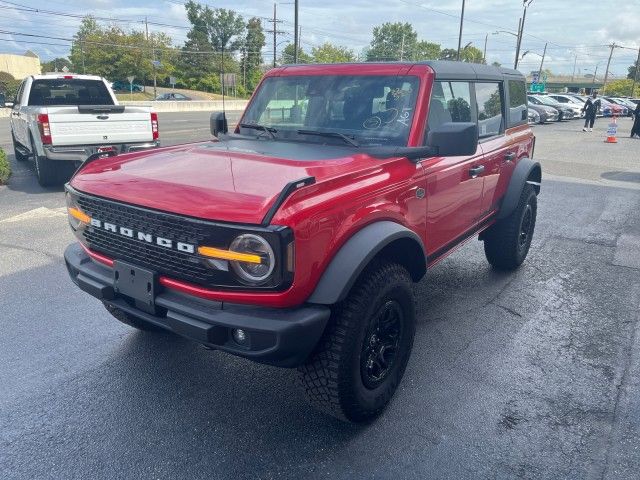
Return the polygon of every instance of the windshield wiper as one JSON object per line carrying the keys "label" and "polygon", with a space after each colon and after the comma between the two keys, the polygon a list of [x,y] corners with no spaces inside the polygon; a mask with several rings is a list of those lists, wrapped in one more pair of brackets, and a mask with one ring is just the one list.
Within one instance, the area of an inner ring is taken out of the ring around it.
{"label": "windshield wiper", "polygon": [[360,147],[360,144],[354,139],[344,134],[337,132],[329,132],[310,130],[297,130],[297,134],[322,136],[342,139],[346,143],[355,147]]}
{"label": "windshield wiper", "polygon": [[265,132],[269,135],[271,139],[276,139],[276,135],[277,131],[275,128],[253,123],[241,123],[239,126],[242,128],[252,129],[264,131]]}

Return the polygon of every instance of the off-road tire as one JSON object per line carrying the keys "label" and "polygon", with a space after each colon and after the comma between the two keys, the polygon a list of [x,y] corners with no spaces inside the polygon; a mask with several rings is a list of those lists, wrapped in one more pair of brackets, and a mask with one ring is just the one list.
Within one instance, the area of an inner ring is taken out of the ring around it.
{"label": "off-road tire", "polygon": [[28,155],[25,155],[21,153],[18,147],[18,143],[15,139],[15,138],[12,132],[12,140],[13,144],[14,154],[16,161],[20,162],[24,162],[28,160]]}
{"label": "off-road tire", "polygon": [[[533,186],[526,183],[516,208],[508,217],[501,220],[484,232],[483,237],[486,258],[493,267],[499,270],[514,270],[522,264],[528,253],[531,243],[535,227],[537,208],[537,197]],[[526,232],[526,238],[522,237]]]}
{"label": "off-road tire", "polygon": [[124,324],[142,331],[159,332],[167,332],[167,330],[144,321],[127,313],[122,310],[103,301],[103,304],[108,312],[115,318]]}
{"label": "off-road tire", "polygon": [[[364,271],[345,300],[334,306],[330,321],[323,336],[315,350],[305,364],[298,368],[300,386],[311,405],[328,414],[349,422],[363,422],[374,418],[380,414],[390,401],[403,375],[411,352],[415,330],[415,309],[410,276],[406,269],[398,264],[382,260],[374,260]],[[389,304],[402,311],[402,328],[398,336],[396,352],[385,375],[378,379],[380,383],[374,386],[365,384],[367,376],[363,369],[366,362],[365,341],[372,338],[373,325],[378,325],[376,314],[385,311]]]}
{"label": "off-road tire", "polygon": [[41,186],[45,187],[61,185],[68,181],[75,171],[75,163],[71,161],[50,160],[45,157],[38,155],[34,145],[33,138],[30,137],[32,154],[34,159],[34,166],[38,182]]}

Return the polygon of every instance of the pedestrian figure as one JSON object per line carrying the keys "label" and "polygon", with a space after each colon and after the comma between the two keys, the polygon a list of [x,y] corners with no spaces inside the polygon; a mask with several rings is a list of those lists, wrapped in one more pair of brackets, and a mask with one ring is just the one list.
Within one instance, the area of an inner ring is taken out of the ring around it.
{"label": "pedestrian figure", "polygon": [[631,132],[631,138],[632,138],[637,135],[640,139],[640,103],[638,103],[634,111],[634,121]]}
{"label": "pedestrian figure", "polygon": [[583,130],[585,132],[589,131],[590,132],[592,131],[596,116],[596,114],[600,107],[601,103],[599,99],[597,99],[597,94],[598,93],[594,92],[591,97],[586,100],[585,104],[582,109],[583,112],[585,112],[585,122]]}

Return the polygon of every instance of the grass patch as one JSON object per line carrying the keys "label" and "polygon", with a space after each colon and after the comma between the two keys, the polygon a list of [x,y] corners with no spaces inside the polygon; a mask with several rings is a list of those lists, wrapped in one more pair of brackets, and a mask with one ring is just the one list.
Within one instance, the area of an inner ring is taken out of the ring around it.
{"label": "grass patch", "polygon": [[10,176],[11,174],[11,170],[9,162],[6,154],[2,148],[0,148],[0,185],[5,184]]}
{"label": "grass patch", "polygon": [[138,92],[133,92],[133,94],[124,92],[115,92],[116,98],[120,101],[149,101],[154,99],[152,93]]}

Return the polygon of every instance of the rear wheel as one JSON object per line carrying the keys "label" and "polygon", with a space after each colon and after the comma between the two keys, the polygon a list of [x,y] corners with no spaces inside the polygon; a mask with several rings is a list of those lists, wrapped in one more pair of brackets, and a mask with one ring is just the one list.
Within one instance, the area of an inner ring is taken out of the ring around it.
{"label": "rear wheel", "polygon": [[115,318],[121,322],[127,325],[142,331],[162,332],[166,332],[167,330],[142,320],[129,314],[118,308],[103,301],[103,303],[108,312]]}
{"label": "rear wheel", "polygon": [[335,307],[326,332],[307,363],[298,368],[300,383],[309,402],[322,411],[343,420],[354,422],[366,421],[379,415],[391,399],[404,373],[412,348],[415,329],[415,311],[410,277],[406,269],[397,264],[385,261],[374,261],[363,273],[346,299]]}
{"label": "rear wheel", "polygon": [[31,136],[31,149],[34,159],[35,169],[37,178],[40,185],[44,187],[60,185],[68,181],[75,171],[75,166],[74,162],[68,161],[62,161],[58,160],[52,161],[43,156],[38,155],[34,145],[33,139]]}
{"label": "rear wheel", "polygon": [[531,243],[535,227],[537,211],[537,197],[533,186],[526,184],[521,194],[518,205],[511,214],[488,229],[483,235],[486,258],[494,268],[502,270],[513,270],[519,267],[527,256]]}

